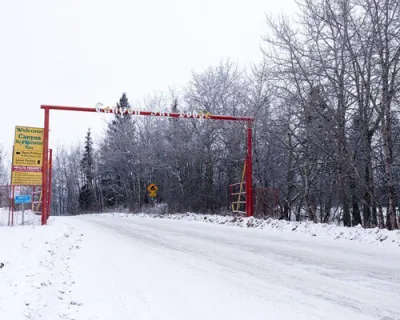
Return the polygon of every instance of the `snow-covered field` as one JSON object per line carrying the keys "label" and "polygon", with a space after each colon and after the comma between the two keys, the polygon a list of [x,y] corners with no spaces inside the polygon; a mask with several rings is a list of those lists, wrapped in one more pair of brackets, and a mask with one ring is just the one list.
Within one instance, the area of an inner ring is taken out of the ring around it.
{"label": "snow-covered field", "polygon": [[[246,219],[238,222],[226,217],[183,215],[174,215],[161,219],[146,215],[103,214],[72,217],[50,217],[48,226],[30,225],[0,228],[0,318],[9,320],[32,319],[106,320],[143,319],[231,319],[267,320],[336,319],[400,319],[398,300],[400,296],[400,249],[398,245],[398,233],[360,231],[359,228],[346,229],[326,226],[315,227],[298,225],[296,230],[292,230],[296,224],[270,221],[256,227],[258,220]],[[193,219],[209,222],[204,224]],[[340,239],[335,237],[342,232]]]}

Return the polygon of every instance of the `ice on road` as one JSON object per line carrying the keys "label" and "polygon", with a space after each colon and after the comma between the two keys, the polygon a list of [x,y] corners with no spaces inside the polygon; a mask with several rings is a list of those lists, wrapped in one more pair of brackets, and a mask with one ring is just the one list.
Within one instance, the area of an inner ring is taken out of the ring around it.
{"label": "ice on road", "polygon": [[79,217],[59,218],[84,234],[84,239],[70,267],[74,276],[74,286],[71,294],[79,306],[71,319],[142,319],[184,320],[236,319],[262,320],[308,319],[350,319],[400,319],[400,250],[384,248],[357,243],[337,241],[284,233],[275,233],[264,230],[245,229],[178,220],[132,218],[92,215]]}

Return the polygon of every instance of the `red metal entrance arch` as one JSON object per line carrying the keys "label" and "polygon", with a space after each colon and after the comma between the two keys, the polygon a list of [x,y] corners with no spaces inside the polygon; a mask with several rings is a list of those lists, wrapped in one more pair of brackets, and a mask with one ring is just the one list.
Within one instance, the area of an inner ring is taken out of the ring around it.
{"label": "red metal entrance arch", "polygon": [[42,199],[42,225],[46,224],[50,212],[51,194],[51,181],[49,186],[49,147],[48,143],[49,135],[50,110],[87,112],[100,113],[114,113],[134,115],[182,118],[193,119],[193,118],[209,120],[239,121],[247,123],[247,145],[246,168],[246,216],[253,216],[252,163],[252,129],[254,118],[252,117],[243,117],[219,115],[214,115],[207,113],[184,113],[158,112],[134,110],[129,108],[122,108],[118,109],[114,107],[103,107],[100,103],[94,108],[89,108],[69,106],[41,105],[41,109],[44,109],[44,148],[43,152],[44,156],[43,163],[43,184],[42,188],[43,192]]}

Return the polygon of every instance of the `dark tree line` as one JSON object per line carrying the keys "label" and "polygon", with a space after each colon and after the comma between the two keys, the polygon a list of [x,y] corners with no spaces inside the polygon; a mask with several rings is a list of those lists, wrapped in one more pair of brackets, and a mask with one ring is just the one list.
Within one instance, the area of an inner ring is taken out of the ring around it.
{"label": "dark tree line", "polygon": [[[245,71],[227,60],[194,75],[182,92],[172,92],[147,99],[142,106],[151,110],[167,109],[174,112],[184,111],[253,116],[257,119],[254,128],[254,184],[258,215],[298,221],[305,219],[316,222],[340,222],[347,226],[362,224],[366,227],[378,226],[393,229],[398,228],[399,162],[399,132],[400,2],[392,0],[330,0],[320,1],[302,0],[297,3],[301,12],[298,21],[290,21],[286,18],[267,19],[269,33],[265,38],[263,62]],[[229,185],[240,181],[246,149],[245,128],[242,124],[210,121],[153,118],[115,114],[109,124],[103,142],[94,149],[89,131],[84,146],[73,150],[59,149],[55,163],[53,211],[60,213],[123,207],[132,210],[139,210],[151,200],[146,195],[146,186],[153,181],[159,186],[158,200],[168,204],[171,211],[217,212],[230,209]],[[124,93],[117,105],[123,108],[132,105]]]}

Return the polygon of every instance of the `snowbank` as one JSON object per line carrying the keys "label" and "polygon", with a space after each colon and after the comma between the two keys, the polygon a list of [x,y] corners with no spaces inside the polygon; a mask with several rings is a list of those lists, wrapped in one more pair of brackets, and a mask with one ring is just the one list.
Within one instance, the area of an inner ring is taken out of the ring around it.
{"label": "snowbank", "polygon": [[238,217],[215,215],[190,213],[178,214],[150,214],[142,213],[138,214],[112,213],[113,216],[128,217],[155,218],[176,219],[180,220],[199,221],[206,223],[210,223],[229,226],[248,228],[255,228],[269,230],[274,230],[284,232],[290,232],[306,234],[313,237],[328,237],[335,240],[342,240],[386,246],[388,245],[393,246],[400,247],[400,230],[390,231],[383,229],[376,228],[370,229],[364,229],[361,225],[349,228],[328,224],[317,224],[310,222],[291,222],[283,220],[247,218],[248,217]]}
{"label": "snowbank", "polygon": [[[74,232],[73,228],[67,224],[55,223],[50,217],[48,226],[42,226],[34,224],[26,225],[15,225],[14,227],[0,226],[0,319],[20,320],[25,319],[73,319],[71,315],[80,306],[76,306],[70,296],[71,288],[73,284],[70,264],[70,259],[79,248],[80,233]],[[27,220],[32,219],[34,223],[38,217],[27,211]],[[5,219],[3,211],[0,216],[3,222],[7,223],[8,211]]]}
{"label": "snowbank", "polygon": [[[15,211],[14,214],[14,226],[21,225],[40,225],[41,223],[41,216],[39,215],[34,214],[31,210],[25,210],[23,214],[22,211]],[[8,224],[9,214],[9,210],[5,208],[0,208],[0,227],[3,226],[7,226]]]}

